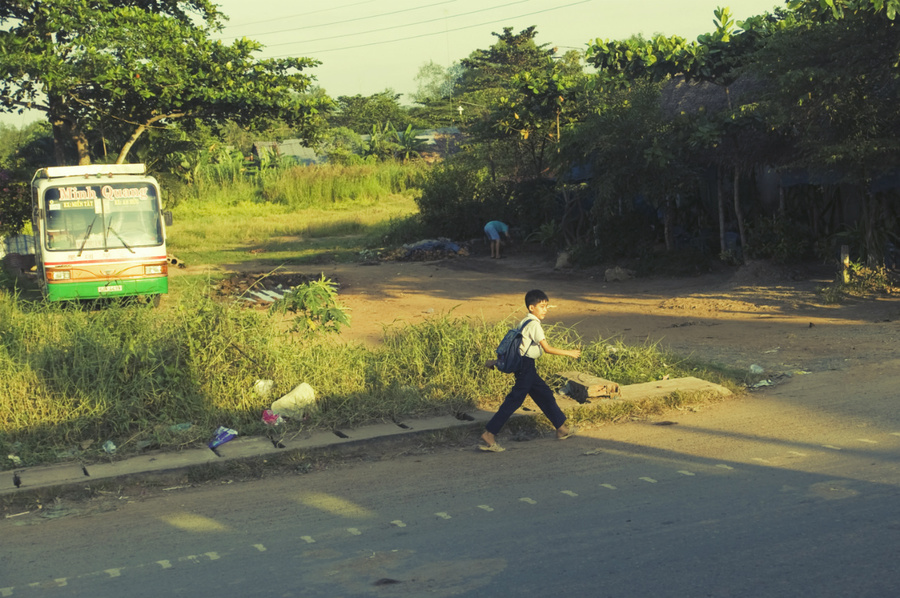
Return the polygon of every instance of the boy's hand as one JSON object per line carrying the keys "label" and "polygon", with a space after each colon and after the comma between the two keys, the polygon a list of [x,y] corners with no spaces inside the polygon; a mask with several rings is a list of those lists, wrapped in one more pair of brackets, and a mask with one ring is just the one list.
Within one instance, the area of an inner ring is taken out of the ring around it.
{"label": "boy's hand", "polygon": [[579,349],[572,349],[574,350],[569,350],[568,353],[569,357],[571,357],[577,359],[581,356],[582,351]]}

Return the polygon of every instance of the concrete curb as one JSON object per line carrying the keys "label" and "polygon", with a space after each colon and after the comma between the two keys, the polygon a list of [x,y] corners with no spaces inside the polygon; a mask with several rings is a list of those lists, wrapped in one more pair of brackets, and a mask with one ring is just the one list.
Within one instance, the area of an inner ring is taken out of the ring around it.
{"label": "concrete curb", "polygon": [[[413,420],[398,424],[373,424],[350,430],[341,430],[341,434],[325,431],[315,431],[305,437],[282,441],[284,447],[276,448],[271,440],[261,437],[239,437],[224,444],[217,448],[218,454],[204,446],[177,451],[154,451],[118,460],[114,456],[108,463],[96,463],[84,466],[78,462],[22,468],[0,472],[0,496],[44,488],[81,484],[146,473],[158,473],[235,460],[270,456],[297,449],[317,449],[378,439],[484,424],[492,417],[493,412],[475,410],[464,417],[440,416]],[[618,399],[591,399],[590,405],[659,398],[675,392],[712,392],[723,397],[732,394],[725,387],[691,377],[624,386]],[[564,410],[584,405],[560,394],[557,401]],[[527,413],[518,412],[516,416],[528,416],[537,413],[532,405]],[[22,485],[17,489],[13,479],[17,471]]]}

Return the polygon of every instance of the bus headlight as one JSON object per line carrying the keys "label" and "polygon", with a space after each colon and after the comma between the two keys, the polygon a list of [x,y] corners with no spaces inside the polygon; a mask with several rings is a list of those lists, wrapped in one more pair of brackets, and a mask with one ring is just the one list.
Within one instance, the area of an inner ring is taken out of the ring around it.
{"label": "bus headlight", "polygon": [[71,271],[67,270],[49,270],[46,272],[47,280],[51,281],[70,280],[71,278]]}
{"label": "bus headlight", "polygon": [[157,264],[153,265],[144,265],[144,275],[161,275],[166,273],[167,269],[165,264]]}

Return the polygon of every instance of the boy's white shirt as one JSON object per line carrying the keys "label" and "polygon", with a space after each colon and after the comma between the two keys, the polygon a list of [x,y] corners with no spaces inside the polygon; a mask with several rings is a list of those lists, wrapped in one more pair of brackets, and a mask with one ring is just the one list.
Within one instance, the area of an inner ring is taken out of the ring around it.
{"label": "boy's white shirt", "polygon": [[533,359],[537,359],[544,353],[540,343],[546,338],[540,321],[535,315],[530,314],[518,323],[522,330],[523,340],[522,345],[519,349],[520,354]]}

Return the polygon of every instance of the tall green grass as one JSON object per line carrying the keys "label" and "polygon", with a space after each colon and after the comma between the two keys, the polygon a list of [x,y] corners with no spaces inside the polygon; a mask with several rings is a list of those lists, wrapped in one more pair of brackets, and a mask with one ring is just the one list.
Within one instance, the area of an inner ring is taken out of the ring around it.
{"label": "tall green grass", "polygon": [[349,260],[363,248],[380,245],[388,234],[393,222],[405,219],[416,213],[416,182],[421,175],[422,166],[385,163],[350,167],[334,166],[297,167],[264,171],[255,176],[203,177],[194,186],[180,190],[181,196],[173,209],[173,224],[169,229],[169,251],[190,263],[238,263],[262,258],[283,263],[302,263],[324,259]]}
{"label": "tall green grass", "polygon": [[[31,304],[0,293],[0,454],[16,454],[28,465],[67,457],[93,459],[103,442],[110,439],[124,451],[206,442],[221,424],[245,434],[262,433],[261,411],[302,381],[312,385],[320,400],[321,410],[304,423],[292,422],[289,426],[341,428],[377,421],[398,421],[427,414],[454,414],[480,405],[495,406],[507,392],[513,378],[482,367],[506,329],[505,323],[489,324],[478,320],[435,317],[421,324],[386,331],[384,344],[375,348],[339,342],[324,336],[287,334],[280,317],[214,301],[200,286],[181,295],[171,309],[157,310],[142,306],[113,305],[102,309],[81,309],[53,304]],[[607,343],[589,345],[579,367],[625,383],[681,373],[652,347],[612,351]],[[578,341],[571,331],[552,327],[547,329],[554,345],[570,346]],[[545,356],[537,363],[545,375],[569,366],[562,357]],[[271,396],[261,397],[252,389],[260,378],[275,381]],[[191,423],[189,431],[178,430],[177,425]]]}

